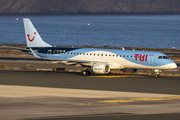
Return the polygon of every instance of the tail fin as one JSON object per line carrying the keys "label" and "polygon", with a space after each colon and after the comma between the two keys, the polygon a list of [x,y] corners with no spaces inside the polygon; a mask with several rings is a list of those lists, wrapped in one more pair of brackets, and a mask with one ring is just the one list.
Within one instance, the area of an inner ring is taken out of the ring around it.
{"label": "tail fin", "polygon": [[41,37],[35,28],[30,20],[31,19],[25,18],[23,18],[25,33],[27,45],[27,47],[53,47],[47,43],[43,41]]}

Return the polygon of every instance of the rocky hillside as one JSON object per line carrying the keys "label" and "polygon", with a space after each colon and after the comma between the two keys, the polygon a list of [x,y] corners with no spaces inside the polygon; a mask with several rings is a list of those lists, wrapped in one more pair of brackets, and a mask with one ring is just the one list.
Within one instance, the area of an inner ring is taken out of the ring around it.
{"label": "rocky hillside", "polygon": [[180,14],[180,0],[0,0],[0,14]]}

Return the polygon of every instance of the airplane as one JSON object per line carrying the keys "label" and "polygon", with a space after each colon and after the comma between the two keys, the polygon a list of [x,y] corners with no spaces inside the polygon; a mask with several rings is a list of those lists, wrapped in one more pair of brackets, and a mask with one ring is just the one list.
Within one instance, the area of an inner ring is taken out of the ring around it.
{"label": "airplane", "polygon": [[41,58],[48,60],[56,61],[56,63],[63,63],[61,64],[80,66],[84,67],[84,70],[82,72],[83,75],[90,75],[91,73],[100,74],[109,74],[111,69],[112,70],[116,69],[117,70],[137,72],[138,69],[152,69],[156,73],[155,77],[160,77],[160,73],[165,69],[173,69],[177,68],[177,65],[169,58],[164,54],[159,52],[146,51],[124,50],[126,49],[121,50],[105,49],[85,48],[57,47],[51,45],[42,40],[41,36],[39,34],[29,18],[23,18],[27,47],[20,50],[29,54],[34,55],[34,57]]}

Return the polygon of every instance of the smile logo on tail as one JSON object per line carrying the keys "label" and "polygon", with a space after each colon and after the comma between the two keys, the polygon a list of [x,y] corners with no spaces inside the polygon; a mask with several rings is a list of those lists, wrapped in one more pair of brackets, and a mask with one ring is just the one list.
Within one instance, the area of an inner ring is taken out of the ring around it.
{"label": "smile logo on tail", "polygon": [[[31,43],[35,38],[35,36],[32,37],[34,38],[30,39],[30,34],[27,34],[28,39]],[[34,35],[37,35],[36,34],[36,32],[34,32]]]}

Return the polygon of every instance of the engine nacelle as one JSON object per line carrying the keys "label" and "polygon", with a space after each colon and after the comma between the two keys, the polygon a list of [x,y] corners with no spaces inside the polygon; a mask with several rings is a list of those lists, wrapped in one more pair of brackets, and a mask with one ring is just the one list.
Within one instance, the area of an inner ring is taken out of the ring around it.
{"label": "engine nacelle", "polygon": [[121,69],[121,71],[123,71],[125,73],[135,73],[139,70],[137,69]]}
{"label": "engine nacelle", "polygon": [[110,72],[110,68],[108,64],[94,64],[91,68],[92,71],[97,74],[108,74]]}

